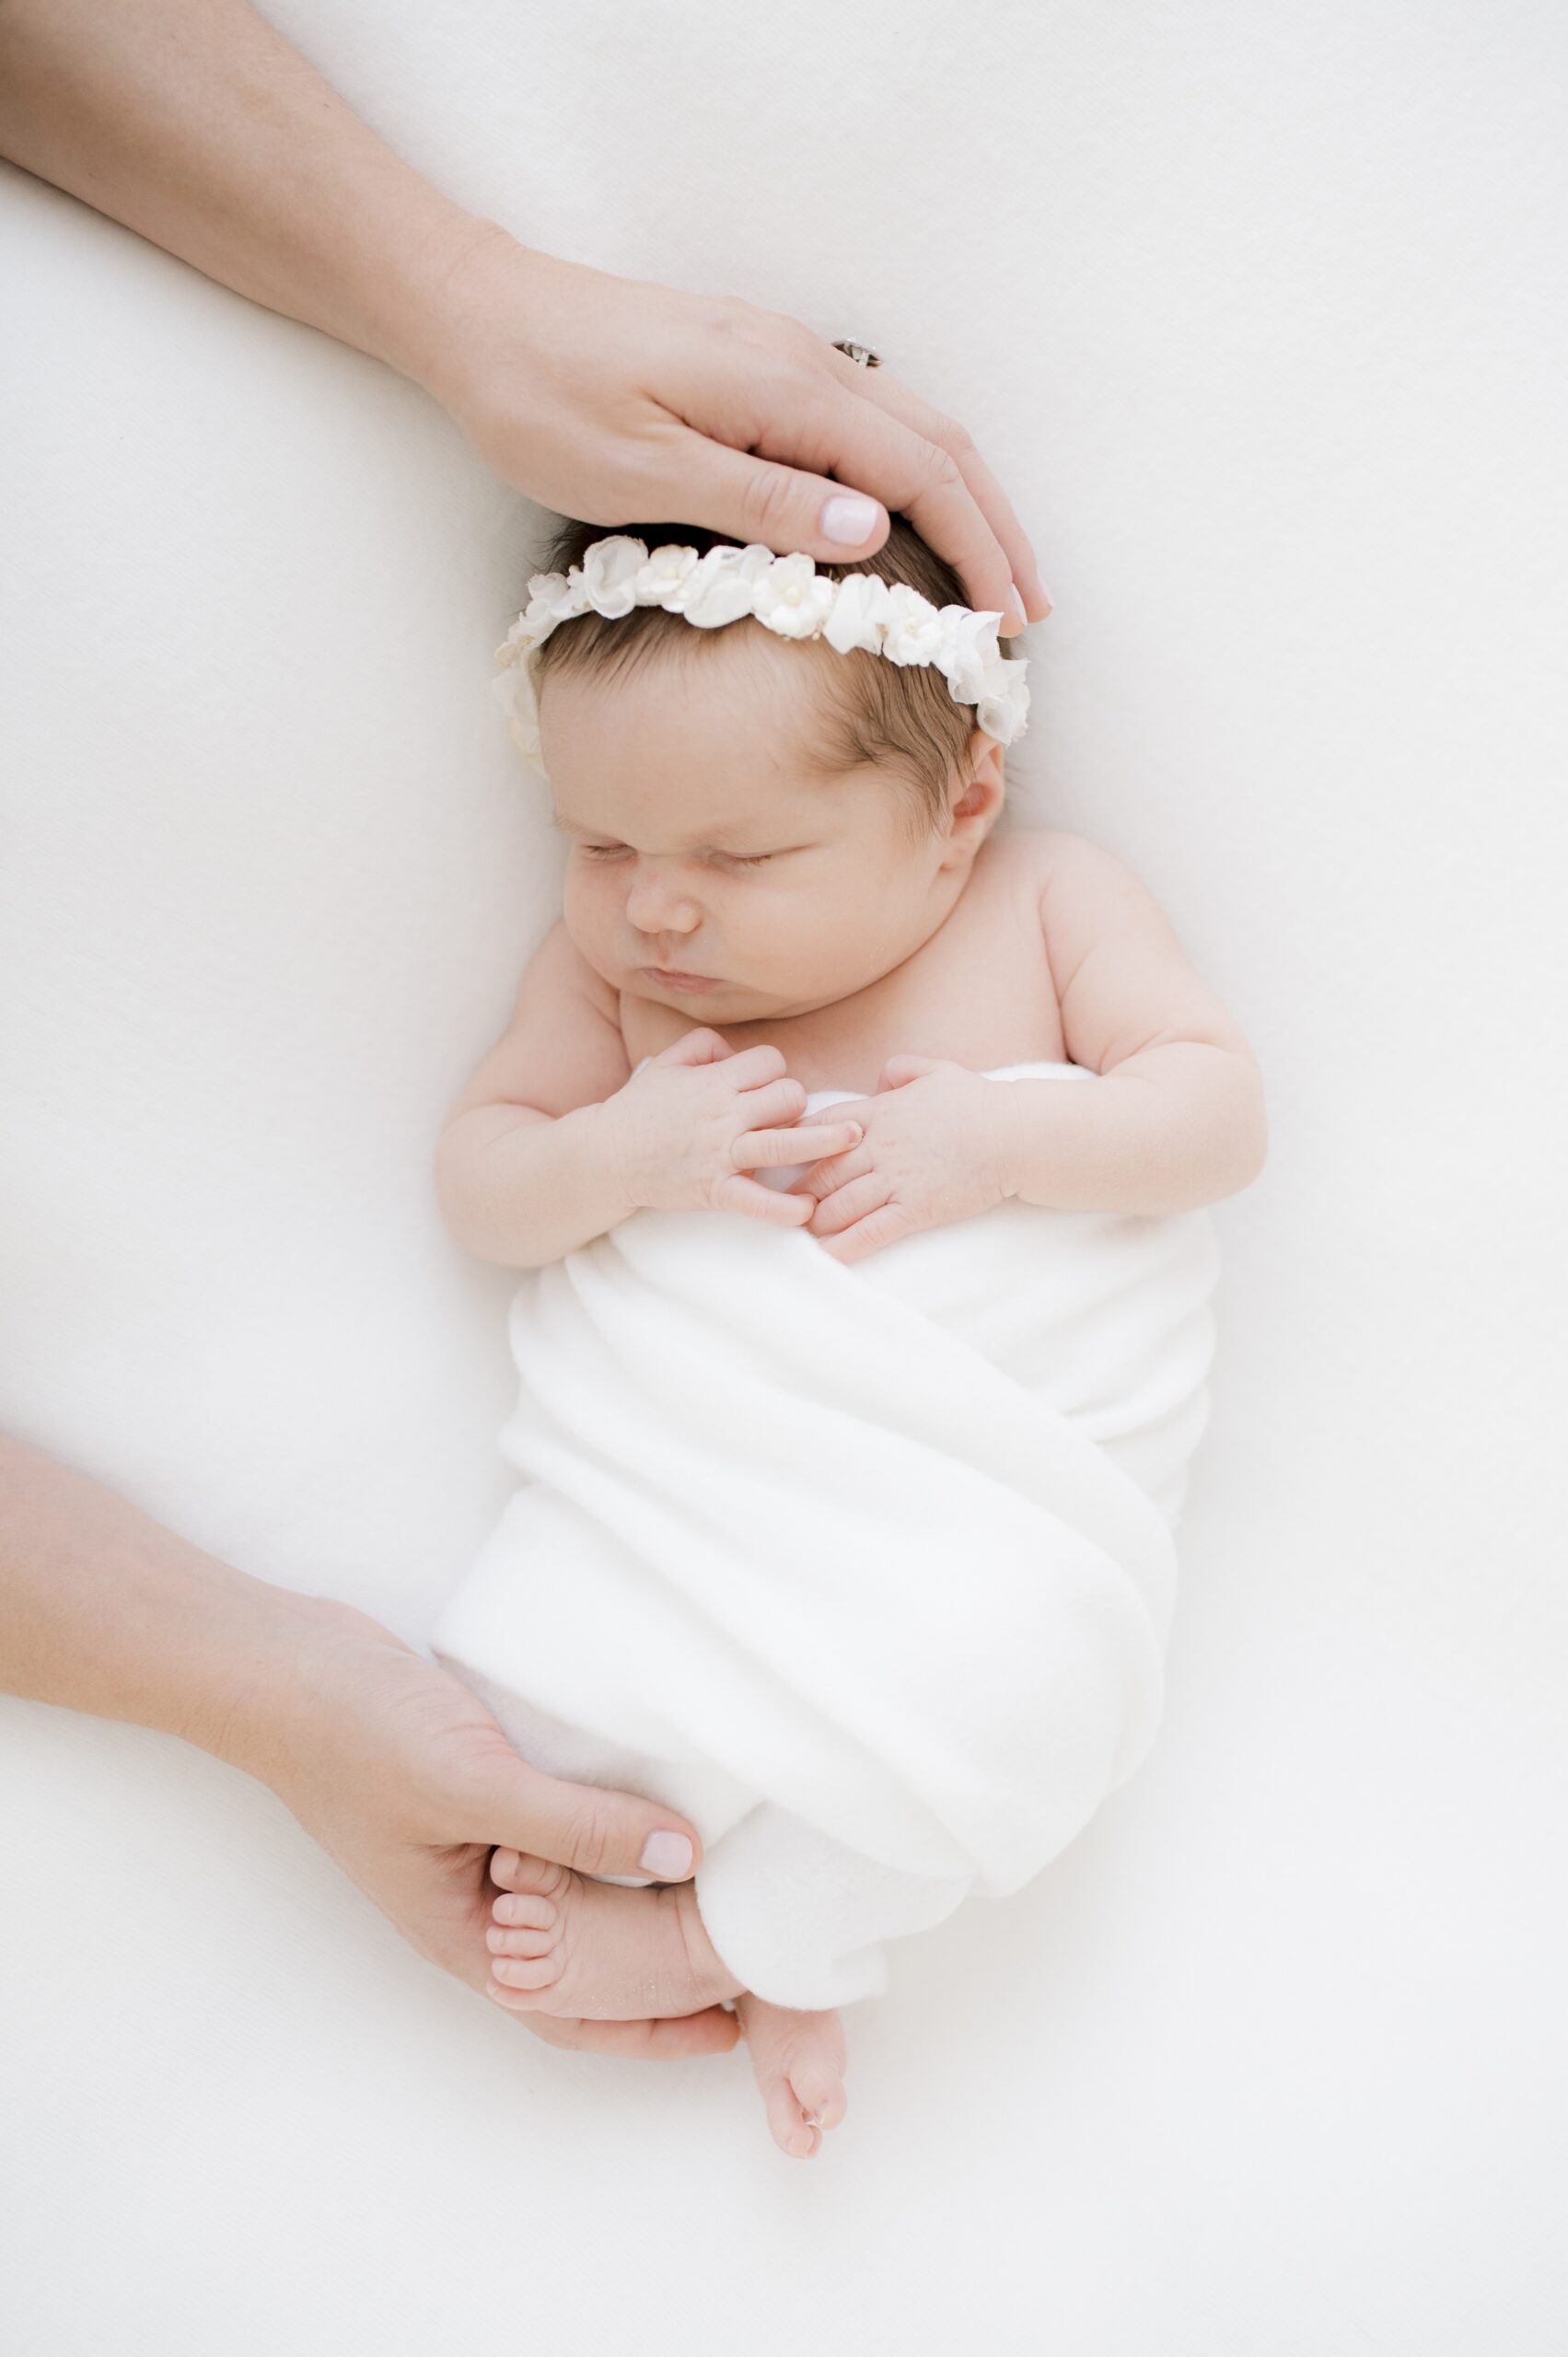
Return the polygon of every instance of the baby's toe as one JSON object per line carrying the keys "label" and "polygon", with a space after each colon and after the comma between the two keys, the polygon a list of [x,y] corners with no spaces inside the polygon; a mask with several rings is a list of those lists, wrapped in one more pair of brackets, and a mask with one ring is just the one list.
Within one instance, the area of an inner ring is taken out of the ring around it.
{"label": "baby's toe", "polygon": [[494,1978],[507,1988],[525,1991],[538,1991],[551,1987],[560,1979],[563,1968],[560,1952],[553,1950],[546,1955],[535,1956],[493,1956],[490,1968]]}
{"label": "baby's toe", "polygon": [[847,2110],[847,2100],[838,2070],[828,2058],[815,2058],[791,2064],[788,2080],[806,2121],[828,2131],[841,2123]]}
{"label": "baby's toe", "polygon": [[505,1929],[492,1924],[486,1933],[487,1946],[493,1955],[537,1958],[550,1954],[558,1944],[558,1935],[553,1927],[527,1926],[517,1929]]}
{"label": "baby's toe", "polygon": [[822,2141],[818,2128],[805,2119],[790,2083],[782,2077],[764,2082],[761,2089],[770,2130],[778,2147],[791,2157],[812,2157]]}
{"label": "baby's toe", "polygon": [[558,1910],[552,1900],[537,1894],[508,1894],[502,1895],[494,1902],[492,1911],[494,1924],[505,1929],[527,1927],[553,1932],[558,1922]]}
{"label": "baby's toe", "polygon": [[570,1879],[567,1871],[553,1862],[512,1850],[497,1850],[493,1855],[490,1866],[491,1881],[499,1888],[508,1892],[557,1897],[567,1886]]}

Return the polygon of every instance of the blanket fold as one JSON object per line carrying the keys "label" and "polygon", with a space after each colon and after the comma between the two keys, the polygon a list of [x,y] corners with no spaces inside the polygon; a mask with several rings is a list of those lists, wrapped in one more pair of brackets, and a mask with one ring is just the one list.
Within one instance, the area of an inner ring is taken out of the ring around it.
{"label": "blanket fold", "polygon": [[[1204,1213],[1153,1220],[1008,1204],[843,1267],[807,1237],[732,1214],[643,1213],[521,1285],[510,1323],[522,1394],[501,1444],[525,1482],[441,1617],[434,1650],[482,1694],[518,1748],[543,1768],[640,1790],[688,1813],[704,1838],[698,1898],[717,1950],[757,1993],[788,2005],[830,2005],[883,1985],[879,1940],[939,1919],[969,1891],[1013,1891],[1067,1843],[1147,1752],[1158,1720],[1187,1463],[1206,1419],[1217,1248]],[[1073,1065],[1031,1064],[989,1077],[1093,1085],[1098,1076]]]}

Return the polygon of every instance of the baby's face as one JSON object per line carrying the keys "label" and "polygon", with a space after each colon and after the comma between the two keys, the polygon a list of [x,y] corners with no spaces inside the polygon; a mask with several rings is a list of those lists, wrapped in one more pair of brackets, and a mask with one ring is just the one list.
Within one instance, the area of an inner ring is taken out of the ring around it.
{"label": "baby's face", "polygon": [[826,776],[804,754],[816,665],[799,649],[736,625],[694,664],[659,662],[610,680],[547,675],[539,699],[542,755],[554,790],[556,820],[571,842],[563,911],[568,934],[591,965],[621,992],[669,1005],[698,1023],[736,1023],[803,1013],[844,998],[889,971],[927,939],[951,903],[957,853],[946,829],[912,842],[908,783],[870,766]]}

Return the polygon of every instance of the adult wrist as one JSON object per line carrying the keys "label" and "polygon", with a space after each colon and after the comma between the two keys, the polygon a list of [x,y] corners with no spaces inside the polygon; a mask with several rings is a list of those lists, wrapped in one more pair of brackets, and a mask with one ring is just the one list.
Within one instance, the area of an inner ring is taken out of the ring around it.
{"label": "adult wrist", "polygon": [[436,210],[403,251],[399,271],[389,284],[378,327],[377,355],[419,384],[461,422],[461,414],[478,397],[485,350],[494,343],[498,313],[505,310],[511,331],[516,332],[516,287],[530,251],[499,224],[439,199]]}
{"label": "adult wrist", "polygon": [[184,1687],[186,1709],[168,1730],[271,1786],[278,1785],[301,1740],[301,1708],[307,1684],[303,1668],[324,1637],[363,1617],[338,1601],[281,1587],[236,1573],[207,1581],[186,1625],[192,1655]]}

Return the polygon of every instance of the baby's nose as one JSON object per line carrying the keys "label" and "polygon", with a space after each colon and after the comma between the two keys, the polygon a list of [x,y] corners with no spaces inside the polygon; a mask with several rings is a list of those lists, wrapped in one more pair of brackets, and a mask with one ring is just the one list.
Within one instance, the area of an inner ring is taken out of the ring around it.
{"label": "baby's nose", "polygon": [[627,905],[628,919],[636,930],[650,935],[664,933],[691,934],[701,922],[700,911],[691,898],[655,875],[640,876],[633,884]]}

